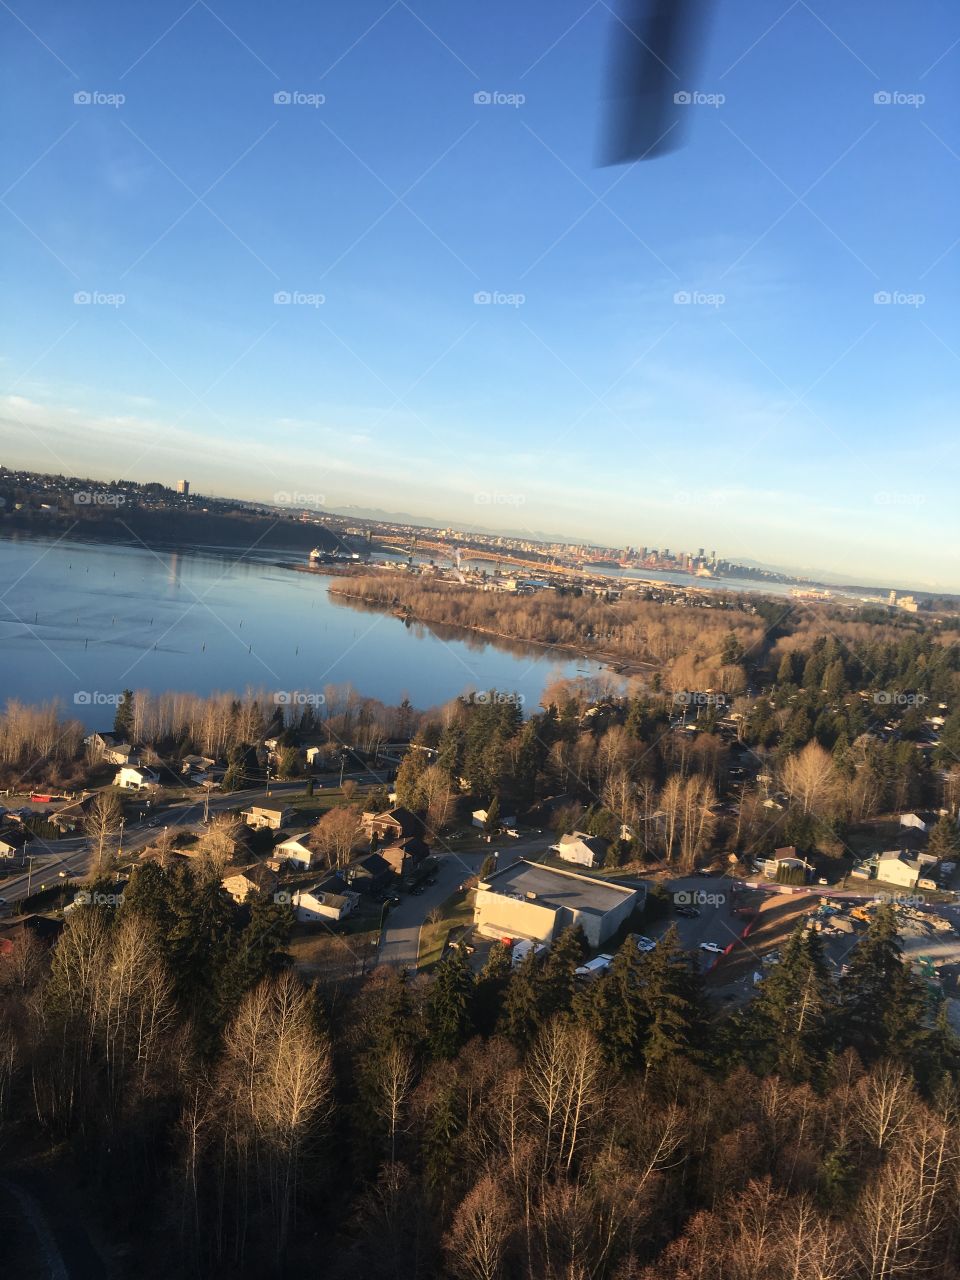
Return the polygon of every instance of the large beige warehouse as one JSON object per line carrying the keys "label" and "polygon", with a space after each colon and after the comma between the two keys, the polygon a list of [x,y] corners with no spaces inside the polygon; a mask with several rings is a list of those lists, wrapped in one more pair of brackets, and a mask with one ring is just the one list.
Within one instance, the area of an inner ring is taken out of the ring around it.
{"label": "large beige warehouse", "polygon": [[531,939],[549,944],[565,927],[580,924],[591,946],[598,947],[618,929],[639,903],[643,891],[612,884],[607,881],[526,861],[521,860],[479,882],[476,892],[474,922],[480,933],[487,936]]}

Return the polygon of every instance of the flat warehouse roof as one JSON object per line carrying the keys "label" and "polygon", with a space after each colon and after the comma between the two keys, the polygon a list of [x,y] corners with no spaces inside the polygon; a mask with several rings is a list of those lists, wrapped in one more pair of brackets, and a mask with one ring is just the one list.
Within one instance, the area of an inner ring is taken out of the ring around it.
{"label": "flat warehouse roof", "polygon": [[533,900],[538,905],[556,908],[564,907],[574,911],[598,914],[604,914],[623,904],[625,898],[637,894],[637,890],[609,884],[539,864],[529,863],[521,860],[481,881],[481,886],[487,886],[490,891],[501,895],[518,894],[526,901],[529,893],[537,895]]}

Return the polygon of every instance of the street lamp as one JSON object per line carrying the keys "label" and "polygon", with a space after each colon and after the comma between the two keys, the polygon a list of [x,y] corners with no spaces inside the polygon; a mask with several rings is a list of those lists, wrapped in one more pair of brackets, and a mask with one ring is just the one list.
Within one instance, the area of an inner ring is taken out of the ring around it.
{"label": "street lamp", "polygon": [[389,904],[389,899],[385,899],[382,905],[379,925],[378,930],[378,937],[382,943],[382,934],[383,930],[385,913]]}

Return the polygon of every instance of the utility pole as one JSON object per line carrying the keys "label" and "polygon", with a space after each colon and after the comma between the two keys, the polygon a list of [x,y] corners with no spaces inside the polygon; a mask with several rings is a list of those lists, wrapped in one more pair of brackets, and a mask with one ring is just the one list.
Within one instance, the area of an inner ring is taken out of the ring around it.
{"label": "utility pole", "polygon": [[122,845],[124,829],[125,817],[120,818],[118,851],[117,854],[118,862],[122,857]]}
{"label": "utility pole", "polygon": [[209,820],[209,806],[210,792],[208,788],[205,793],[204,810],[203,823],[207,824]]}
{"label": "utility pole", "polygon": [[27,897],[30,898],[32,878],[32,869],[33,855],[28,855],[28,870]]}

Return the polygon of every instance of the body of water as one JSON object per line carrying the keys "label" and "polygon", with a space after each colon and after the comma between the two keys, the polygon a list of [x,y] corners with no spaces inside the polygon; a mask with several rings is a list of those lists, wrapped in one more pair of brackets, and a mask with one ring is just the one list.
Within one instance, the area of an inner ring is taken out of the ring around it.
{"label": "body of water", "polygon": [[500,689],[521,694],[528,709],[536,706],[544,687],[557,677],[594,676],[602,669],[595,663],[520,645],[503,646],[438,628],[406,624],[389,614],[337,603],[328,595],[329,577],[301,574],[270,564],[284,553],[266,552],[237,561],[236,556],[150,550],[146,548],[25,538],[0,538],[0,704],[12,698],[35,704],[56,699],[91,728],[111,727],[114,707],[103,699],[126,688],[205,693],[246,688],[319,692],[328,684],[350,684],[360,693],[394,705],[407,695],[415,706],[428,708],[470,690]]}

